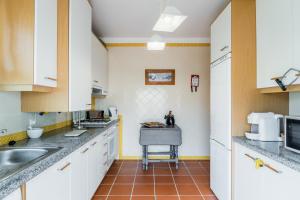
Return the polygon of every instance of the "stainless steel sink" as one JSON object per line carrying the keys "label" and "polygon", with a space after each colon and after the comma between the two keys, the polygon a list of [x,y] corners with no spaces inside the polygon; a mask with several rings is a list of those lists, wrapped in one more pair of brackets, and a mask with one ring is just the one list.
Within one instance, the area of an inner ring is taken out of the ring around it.
{"label": "stainless steel sink", "polygon": [[16,173],[24,169],[30,165],[41,160],[54,153],[61,149],[60,147],[55,147],[23,148],[18,148],[2,147],[4,148],[0,148],[0,180],[3,180]]}

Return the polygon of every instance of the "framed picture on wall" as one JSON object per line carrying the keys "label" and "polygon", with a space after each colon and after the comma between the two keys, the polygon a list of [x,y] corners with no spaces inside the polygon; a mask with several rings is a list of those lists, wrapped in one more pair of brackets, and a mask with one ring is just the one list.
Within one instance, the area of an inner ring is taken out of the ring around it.
{"label": "framed picture on wall", "polygon": [[145,85],[175,85],[175,69],[145,69]]}

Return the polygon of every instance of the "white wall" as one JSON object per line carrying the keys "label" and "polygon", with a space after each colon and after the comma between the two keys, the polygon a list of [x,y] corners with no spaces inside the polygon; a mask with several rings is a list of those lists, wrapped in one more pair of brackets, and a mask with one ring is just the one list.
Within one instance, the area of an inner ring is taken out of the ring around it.
{"label": "white wall", "polygon": [[[140,123],[147,121],[162,121],[165,114],[171,109],[174,113],[176,122],[182,129],[183,143],[179,151],[180,156],[209,156],[209,65],[210,51],[209,47],[170,47],[163,51],[148,51],[141,47],[114,47],[109,49],[109,95],[106,99],[97,100],[97,109],[105,109],[110,105],[116,105],[124,118],[123,141],[123,152],[124,156],[141,156],[141,149],[139,143],[138,144]],[[176,68],[176,86],[144,86],[144,72],[145,68]],[[200,86],[197,93],[192,93],[190,87],[190,78],[191,74],[200,74]]]}
{"label": "white wall", "polygon": [[296,93],[290,93],[289,96],[289,114],[292,115],[296,115],[300,116],[300,93],[298,92]]}
{"label": "white wall", "polygon": [[[0,92],[0,129],[6,129],[8,130],[7,134],[15,133],[18,132],[26,130],[28,126],[29,119],[35,119],[35,114],[33,113],[22,113],[21,110],[20,92]],[[37,114],[36,116],[37,122],[36,126],[44,126],[53,124],[57,123],[71,119],[71,118],[70,114],[66,113],[50,113],[42,116],[41,116]]]}

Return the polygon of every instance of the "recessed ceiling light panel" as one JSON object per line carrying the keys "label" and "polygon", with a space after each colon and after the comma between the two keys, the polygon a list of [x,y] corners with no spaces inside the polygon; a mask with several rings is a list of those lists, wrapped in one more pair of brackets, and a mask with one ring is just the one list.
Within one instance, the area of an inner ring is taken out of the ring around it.
{"label": "recessed ceiling light panel", "polygon": [[182,15],[180,11],[176,8],[171,6],[167,6],[160,16],[153,28],[153,31],[170,32],[174,32],[183,22],[187,17],[187,16]]}

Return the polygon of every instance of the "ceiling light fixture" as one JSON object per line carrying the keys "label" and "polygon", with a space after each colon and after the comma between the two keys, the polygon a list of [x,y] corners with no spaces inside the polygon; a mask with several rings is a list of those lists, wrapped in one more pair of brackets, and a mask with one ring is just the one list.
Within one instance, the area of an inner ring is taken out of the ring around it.
{"label": "ceiling light fixture", "polygon": [[153,28],[153,31],[172,32],[174,32],[183,22],[187,17],[187,16],[182,15],[180,11],[175,7],[171,6],[167,6],[161,14],[157,22],[156,23]]}
{"label": "ceiling light fixture", "polygon": [[147,42],[147,50],[164,50],[166,44],[164,43],[166,42],[163,42],[161,37],[158,35],[153,35],[150,40],[151,41]]}

